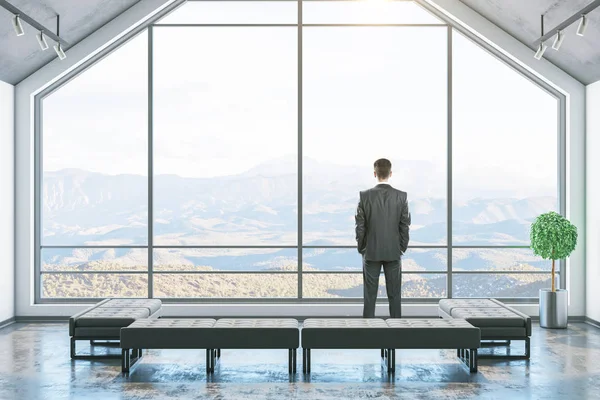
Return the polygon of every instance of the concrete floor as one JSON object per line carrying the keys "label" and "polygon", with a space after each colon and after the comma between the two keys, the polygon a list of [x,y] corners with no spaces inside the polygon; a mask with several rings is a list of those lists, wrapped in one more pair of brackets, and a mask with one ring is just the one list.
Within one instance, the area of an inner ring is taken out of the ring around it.
{"label": "concrete floor", "polygon": [[[298,372],[294,377],[287,374],[287,351],[259,351],[225,350],[213,376],[205,375],[205,350],[148,351],[129,377],[121,376],[119,360],[89,361],[71,361],[69,357],[69,343],[67,323],[54,324],[15,324],[0,330],[0,399],[164,399],[168,398],[195,399],[291,399],[306,400],[333,399],[554,399],[600,399],[600,329],[581,323],[571,324],[568,330],[544,330],[535,325],[531,343],[532,357],[530,361],[480,361],[479,374],[470,374],[450,350],[397,351],[397,367],[395,375],[389,377],[376,350],[335,351],[313,350],[312,374],[308,377],[302,374],[300,350]],[[86,351],[87,343],[81,342],[81,351]],[[97,352],[105,352],[106,348],[95,347]],[[118,352],[116,347],[107,351]]]}

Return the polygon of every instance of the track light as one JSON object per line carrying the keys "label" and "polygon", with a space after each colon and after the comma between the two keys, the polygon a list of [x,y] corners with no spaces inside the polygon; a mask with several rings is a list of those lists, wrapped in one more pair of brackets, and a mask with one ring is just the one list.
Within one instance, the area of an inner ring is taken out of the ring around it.
{"label": "track light", "polygon": [[553,49],[558,51],[560,48],[563,42],[565,37],[562,31],[558,30],[556,35],[552,47]]}
{"label": "track light", "polygon": [[540,44],[534,56],[535,59],[540,60],[545,52],[547,48],[547,47],[544,43],[540,43]]}
{"label": "track light", "polygon": [[53,47],[60,60],[64,60],[66,57],[66,55],[64,51],[63,51],[60,43],[59,43]]}
{"label": "track light", "polygon": [[38,43],[39,44],[42,51],[49,49],[47,48],[49,47],[44,34],[43,31],[41,32],[39,32],[36,36]]}
{"label": "track light", "polygon": [[18,14],[13,17],[12,21],[15,32],[17,36],[21,36],[24,35],[24,32],[20,17]]}
{"label": "track light", "polygon": [[582,15],[576,34],[579,36],[584,36],[587,26],[587,19],[586,15]]}

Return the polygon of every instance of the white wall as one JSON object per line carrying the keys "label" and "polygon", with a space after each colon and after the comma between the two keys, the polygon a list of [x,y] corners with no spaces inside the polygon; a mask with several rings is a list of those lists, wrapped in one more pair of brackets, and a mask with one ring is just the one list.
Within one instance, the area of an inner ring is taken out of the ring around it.
{"label": "white wall", "polygon": [[587,86],[586,106],[587,110],[586,115],[586,181],[587,233],[586,260],[587,264],[586,277],[586,316],[596,321],[600,321],[600,156],[600,81]]}
{"label": "white wall", "polygon": [[[62,62],[56,61],[44,67],[18,85],[16,94],[17,164],[17,242],[16,252],[17,262],[17,316],[67,316],[81,309],[83,305],[33,305],[33,222],[33,164],[33,96],[68,71],[122,35],[155,9],[172,2],[173,0],[147,0],[137,4],[68,51],[68,58]],[[577,226],[584,227],[584,166],[585,87],[567,74],[545,60],[535,61],[530,49],[457,0],[418,0],[436,6],[441,5],[450,17],[461,23],[472,27],[491,43],[520,62],[567,96],[567,138],[568,142],[567,151],[567,214]],[[319,315],[361,315],[362,306],[358,304],[319,305],[313,304],[260,305],[256,304],[240,305],[231,304],[215,305],[167,305],[165,315],[294,315],[298,316]],[[576,251],[570,261],[571,266],[568,283],[571,293],[570,315],[582,316],[585,310],[584,279],[584,243]],[[403,309],[404,315],[436,315],[436,305],[405,305]],[[531,315],[537,315],[537,307],[533,305],[521,305],[520,309]],[[388,306],[379,305],[376,314],[386,315]]]}
{"label": "white wall", "polygon": [[15,314],[15,284],[14,273],[15,269],[14,254],[14,193],[14,149],[14,139],[15,135],[14,126],[14,86],[0,81],[0,326],[3,321],[12,319]]}

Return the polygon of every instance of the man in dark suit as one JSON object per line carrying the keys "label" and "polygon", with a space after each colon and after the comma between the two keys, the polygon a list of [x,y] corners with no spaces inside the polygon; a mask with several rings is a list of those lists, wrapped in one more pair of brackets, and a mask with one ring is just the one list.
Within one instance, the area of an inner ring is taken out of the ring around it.
{"label": "man in dark suit", "polygon": [[390,316],[394,318],[401,318],[401,257],[407,249],[409,241],[409,228],[411,221],[406,192],[395,189],[388,183],[388,179],[392,176],[391,163],[388,159],[379,159],[374,164],[374,175],[379,183],[373,188],[360,192],[360,198],[355,218],[356,226],[356,238],[359,253],[363,256],[364,300],[363,318],[374,318],[377,295],[379,284],[379,278],[382,266],[385,274],[387,295],[389,300]]}

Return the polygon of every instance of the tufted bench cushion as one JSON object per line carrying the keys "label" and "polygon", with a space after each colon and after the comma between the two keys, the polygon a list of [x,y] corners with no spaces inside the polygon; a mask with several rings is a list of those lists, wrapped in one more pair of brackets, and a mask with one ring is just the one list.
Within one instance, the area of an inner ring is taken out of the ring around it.
{"label": "tufted bench cushion", "polygon": [[69,318],[69,333],[71,337],[83,337],[87,338],[92,337],[96,339],[119,339],[120,328],[130,324],[134,321],[141,318],[157,318],[160,314],[162,302],[156,299],[107,299]]}
{"label": "tufted bench cushion", "polygon": [[518,314],[511,310],[504,308],[454,308],[451,313],[452,318],[462,319],[482,329],[482,338],[491,337],[497,338],[502,337],[531,336],[531,322],[530,318],[524,318],[520,313]]}
{"label": "tufted bench cushion", "polygon": [[147,308],[150,315],[154,314],[161,309],[162,304],[161,300],[157,299],[109,299],[109,300],[100,304],[98,308]]}
{"label": "tufted bench cushion", "polygon": [[443,299],[439,301],[439,309],[449,315],[451,314],[452,309],[457,308],[501,308],[502,306],[495,302],[491,300],[487,299]]}
{"label": "tufted bench cushion", "polygon": [[299,325],[297,319],[229,319],[225,318],[217,321],[210,333],[209,343],[211,348],[238,349],[297,349],[299,346]]}
{"label": "tufted bench cushion", "polygon": [[382,319],[375,318],[371,319],[305,319],[302,330],[302,347],[310,349],[373,349],[392,348],[388,345],[392,339],[391,333],[386,322]]}
{"label": "tufted bench cushion", "polygon": [[206,334],[214,325],[216,320],[212,319],[144,319],[136,321],[128,326],[121,328],[121,348],[132,349],[132,348],[155,349],[186,349],[211,348],[205,345]]}
{"label": "tufted bench cushion", "polygon": [[392,332],[395,341],[390,348],[411,349],[455,349],[460,348],[475,349],[480,347],[480,329],[463,320],[421,319],[387,319],[386,323]]}
{"label": "tufted bench cushion", "polygon": [[147,308],[94,308],[77,319],[77,327],[120,327],[128,325],[140,318],[147,318],[150,314]]}
{"label": "tufted bench cushion", "polygon": [[481,328],[481,336],[483,340],[490,340],[506,338],[527,337],[531,336],[531,318],[517,310],[495,299],[447,299],[439,301],[438,312],[441,317],[447,319],[463,319],[475,326]]}

